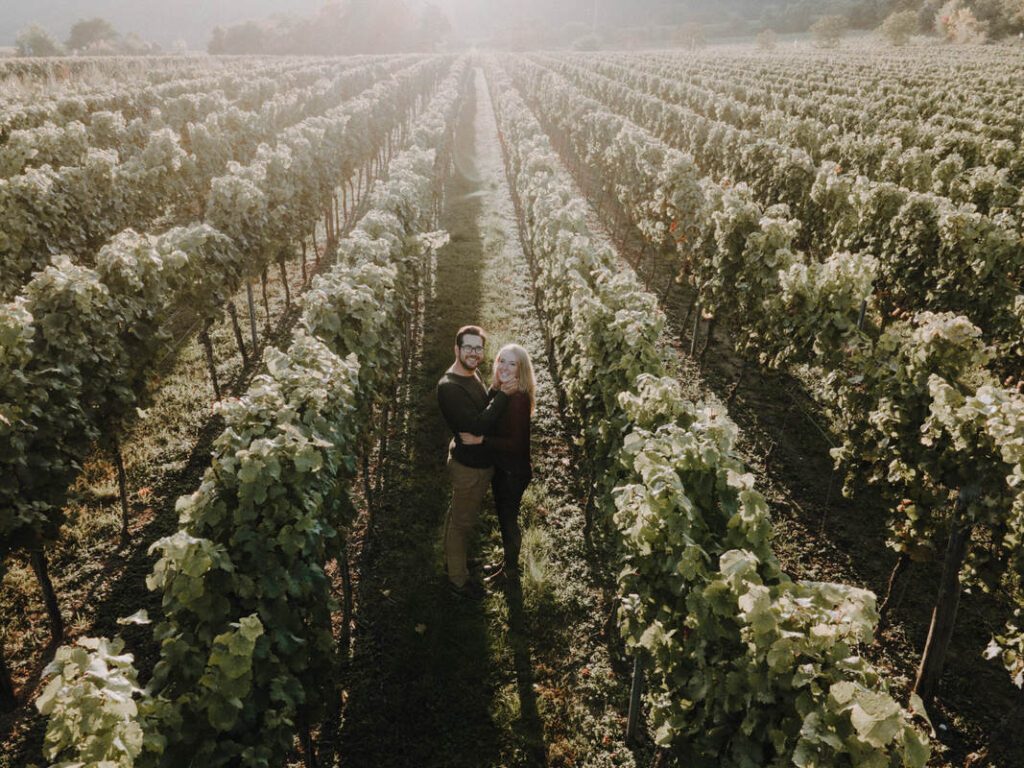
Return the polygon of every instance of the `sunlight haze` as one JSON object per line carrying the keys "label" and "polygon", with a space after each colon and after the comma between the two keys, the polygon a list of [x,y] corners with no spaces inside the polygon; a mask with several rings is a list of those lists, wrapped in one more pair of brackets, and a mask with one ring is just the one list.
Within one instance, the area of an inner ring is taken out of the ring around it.
{"label": "sunlight haze", "polygon": [[[172,2],[163,0],[50,0],[5,0],[0,18],[0,45],[13,45],[18,32],[31,24],[39,24],[60,40],[64,40],[75,21],[96,17],[107,19],[122,34],[132,33],[166,47],[178,40],[184,40],[192,50],[205,50],[215,26],[227,26],[252,20],[265,21],[276,15],[310,17],[327,4],[322,0],[179,0]],[[403,0],[412,13],[431,3],[447,15],[456,38],[470,41],[525,24],[532,24],[550,28],[572,23],[582,26],[595,24],[632,25],[686,21],[691,9],[720,8],[738,3],[726,0],[715,3],[704,0],[564,0],[558,3],[547,0],[523,0],[515,3],[487,0]]]}

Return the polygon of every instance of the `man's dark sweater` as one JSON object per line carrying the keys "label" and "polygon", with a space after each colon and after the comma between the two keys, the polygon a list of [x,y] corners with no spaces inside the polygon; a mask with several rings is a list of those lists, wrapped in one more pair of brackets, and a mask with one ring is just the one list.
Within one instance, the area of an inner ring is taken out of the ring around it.
{"label": "man's dark sweater", "polygon": [[465,376],[456,374],[449,370],[440,379],[437,386],[438,401],[443,417],[454,435],[450,445],[450,456],[466,467],[487,468],[494,464],[488,448],[484,445],[464,445],[459,438],[460,431],[480,435],[489,434],[508,403],[508,397],[498,390],[487,391],[477,375]]}

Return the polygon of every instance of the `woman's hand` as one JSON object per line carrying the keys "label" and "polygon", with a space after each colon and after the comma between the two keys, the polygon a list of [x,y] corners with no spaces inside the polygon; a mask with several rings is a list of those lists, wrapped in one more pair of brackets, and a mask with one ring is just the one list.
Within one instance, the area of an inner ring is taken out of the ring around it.
{"label": "woman's hand", "polygon": [[509,396],[515,394],[518,390],[518,380],[514,377],[504,381],[499,378],[500,391]]}
{"label": "woman's hand", "polygon": [[460,432],[459,437],[462,444],[467,445],[479,445],[483,443],[484,438],[480,435],[476,435],[466,432]]}

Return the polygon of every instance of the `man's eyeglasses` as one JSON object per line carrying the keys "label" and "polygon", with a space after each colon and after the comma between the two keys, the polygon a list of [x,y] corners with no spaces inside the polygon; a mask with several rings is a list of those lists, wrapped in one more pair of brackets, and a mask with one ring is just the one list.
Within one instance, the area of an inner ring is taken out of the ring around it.
{"label": "man's eyeglasses", "polygon": [[461,351],[466,354],[474,353],[477,354],[482,354],[484,350],[483,346],[466,345],[464,344],[460,346]]}

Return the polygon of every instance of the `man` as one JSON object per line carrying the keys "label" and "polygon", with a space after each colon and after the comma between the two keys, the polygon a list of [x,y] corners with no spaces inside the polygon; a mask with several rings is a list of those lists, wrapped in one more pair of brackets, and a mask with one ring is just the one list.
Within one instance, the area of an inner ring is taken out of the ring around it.
{"label": "man", "polygon": [[509,395],[515,388],[514,381],[503,385],[503,391],[487,391],[476,371],[483,359],[486,337],[484,332],[479,326],[469,325],[458,329],[454,349],[456,359],[437,384],[437,397],[442,414],[453,435],[449,447],[448,468],[452,486],[452,498],[446,522],[444,540],[445,558],[450,586],[454,594],[474,599],[482,597],[485,591],[478,582],[470,581],[466,562],[468,540],[476,525],[484,497],[493,473],[493,461],[485,445],[467,445],[459,438],[460,431],[481,436],[490,432],[507,405]]}

